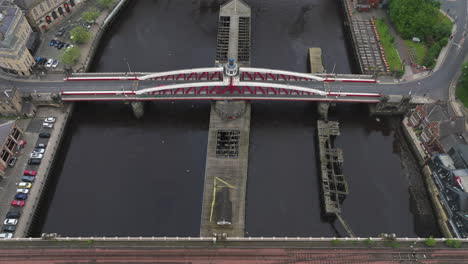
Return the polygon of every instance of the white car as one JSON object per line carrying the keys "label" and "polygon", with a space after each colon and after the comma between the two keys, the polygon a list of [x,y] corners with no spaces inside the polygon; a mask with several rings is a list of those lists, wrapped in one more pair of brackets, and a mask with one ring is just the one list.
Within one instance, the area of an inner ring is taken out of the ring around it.
{"label": "white car", "polygon": [[37,153],[31,153],[30,156],[30,158],[42,159],[43,158],[43,154]]}
{"label": "white car", "polygon": [[32,184],[30,183],[24,182],[20,182],[18,185],[19,189],[20,188],[30,189],[32,186]]}
{"label": "white car", "polygon": [[46,64],[45,66],[47,67],[51,67],[54,61],[53,59],[49,59]]}
{"label": "white car", "polygon": [[16,219],[6,219],[4,222],[5,225],[16,225],[18,222],[18,220]]}
{"label": "white car", "polygon": [[32,152],[33,153],[43,154],[45,151],[45,149],[43,148],[34,148]]}
{"label": "white car", "polygon": [[58,66],[59,62],[58,60],[54,60],[52,66],[54,68],[56,68]]}
{"label": "white car", "polygon": [[19,189],[17,189],[16,193],[20,193],[27,194],[29,193],[29,189],[21,188]]}
{"label": "white car", "polygon": [[44,122],[43,124],[43,128],[53,128],[53,125],[55,124],[51,123]]}
{"label": "white car", "polygon": [[56,120],[56,118],[54,117],[48,117],[43,121],[49,123],[54,123]]}
{"label": "white car", "polygon": [[8,239],[13,238],[13,234],[11,233],[0,233],[0,239]]}

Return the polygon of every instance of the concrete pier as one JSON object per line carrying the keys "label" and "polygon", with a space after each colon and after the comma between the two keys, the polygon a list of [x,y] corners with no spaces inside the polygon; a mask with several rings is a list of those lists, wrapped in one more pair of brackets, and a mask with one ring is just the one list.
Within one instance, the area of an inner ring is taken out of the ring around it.
{"label": "concrete pier", "polygon": [[[243,237],[245,226],[245,202],[248,166],[248,158],[250,127],[250,117],[251,113],[250,104],[245,101],[216,101],[211,105],[210,123],[208,137],[207,153],[200,232],[200,236],[205,237],[215,236],[221,239],[229,237]],[[226,64],[230,58],[235,60],[239,66],[250,66],[250,6],[239,0],[233,0],[222,6],[220,10],[216,64]],[[235,73],[227,75],[223,78],[234,78]],[[235,64],[231,61],[229,65],[233,68]]]}
{"label": "concrete pier", "polygon": [[321,48],[315,47],[311,47],[313,48],[309,48],[309,61],[311,73],[323,73],[324,71],[324,69],[322,61],[322,52]]}
{"label": "concrete pier", "polygon": [[138,119],[142,117],[143,117],[144,113],[144,102],[140,101],[134,101],[136,102],[131,102],[132,109],[135,117]]}

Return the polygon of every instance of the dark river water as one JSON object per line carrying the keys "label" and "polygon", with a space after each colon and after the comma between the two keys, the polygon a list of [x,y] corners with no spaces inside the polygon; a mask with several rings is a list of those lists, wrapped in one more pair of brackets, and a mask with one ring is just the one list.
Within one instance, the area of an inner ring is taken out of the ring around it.
{"label": "dark river water", "polygon": [[[32,233],[56,232],[66,236],[104,235],[109,236],[198,236],[199,232],[209,113],[209,102],[158,102],[147,104],[144,117],[138,121],[133,117],[130,106],[121,104],[80,104],[76,107],[55,173],[56,183],[43,207],[43,217]],[[316,104],[306,102],[253,102],[252,110],[246,215],[246,233],[251,236],[346,236],[332,223],[321,220],[319,188],[315,144]],[[396,119],[370,118],[365,105],[338,105],[331,113],[331,117],[340,121],[342,135],[337,140],[337,145],[344,149],[344,172],[350,184],[350,194],[343,203],[343,215],[355,233],[361,236],[374,236],[383,232],[406,236],[418,236],[439,235],[427,200],[416,202],[413,193],[423,190],[411,188],[410,182],[421,184],[420,175],[412,157],[398,130]],[[160,71],[196,67],[209,67],[214,65],[216,44],[218,5],[225,1],[152,0],[131,1],[104,37],[92,69],[99,72],[128,71],[127,60],[132,71]],[[338,0],[249,0],[252,10],[252,66],[307,72],[307,48],[314,46],[322,47],[325,68],[341,73],[353,72],[342,27],[340,4]]]}

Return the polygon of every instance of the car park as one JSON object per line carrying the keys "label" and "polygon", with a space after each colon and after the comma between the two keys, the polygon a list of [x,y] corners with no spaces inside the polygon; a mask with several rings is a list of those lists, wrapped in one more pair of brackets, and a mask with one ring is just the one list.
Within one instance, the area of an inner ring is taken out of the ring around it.
{"label": "car park", "polygon": [[47,67],[51,67],[53,62],[53,59],[49,59],[46,64],[45,66]]}
{"label": "car park", "polygon": [[58,66],[59,62],[58,60],[54,60],[52,66],[54,68],[56,68]]}
{"label": "car park", "polygon": [[34,182],[35,178],[34,176],[22,176],[21,179],[23,182]]}
{"label": "car park", "polygon": [[18,200],[14,200],[11,202],[11,206],[20,207],[24,206],[25,202],[23,201]]}
{"label": "car park", "polygon": [[5,219],[4,222],[5,225],[16,225],[18,222],[18,220],[16,219]]}
{"label": "car park", "polygon": [[40,133],[39,136],[39,138],[50,138],[50,133]]}
{"label": "car park", "polygon": [[[17,193],[14,198],[16,200],[27,200],[27,194],[21,193]],[[32,177],[30,176],[25,176],[28,177]]]}
{"label": "car park", "polygon": [[20,212],[16,211],[11,211],[6,214],[6,218],[16,218],[14,219],[20,218],[21,214]]}
{"label": "car park", "polygon": [[16,157],[12,157],[12,159],[11,157],[8,163],[9,168],[10,167],[14,167],[15,163],[16,165],[17,158]]}
{"label": "car park", "polygon": [[23,175],[28,176],[35,176],[37,175],[37,171],[33,170],[25,170],[23,173]]}
{"label": "car park", "polygon": [[29,193],[29,189],[19,188],[21,189],[18,189],[17,188],[16,193],[21,193],[28,194]]}
{"label": "car park", "polygon": [[41,159],[36,158],[32,158],[28,160],[28,164],[31,165],[40,165],[41,161]]}
{"label": "car park", "polygon": [[[33,153],[43,154],[45,151],[45,149],[43,148],[34,148],[32,152]],[[30,176],[34,176],[36,175],[32,175]]]}
{"label": "car park", "polygon": [[47,117],[44,121],[44,122],[53,123],[57,120],[56,119],[55,117]]}
{"label": "car park", "polygon": [[11,233],[0,233],[0,239],[8,239],[13,238],[13,234]]}
{"label": "car park", "polygon": [[38,153],[34,153],[34,152],[30,154],[30,158],[33,159],[41,159],[43,158],[43,154]]}
{"label": "car park", "polygon": [[44,143],[40,143],[36,145],[36,148],[41,148],[45,149],[47,145]]}
{"label": "car park", "polygon": [[53,128],[53,123],[49,123],[45,122],[43,124],[43,128]]}
{"label": "car park", "polygon": [[15,232],[16,228],[16,226],[12,225],[4,225],[3,227],[3,231],[5,232],[9,232],[11,233]]}
{"label": "car park", "polygon": [[30,189],[32,186],[32,184],[27,182],[20,182],[18,185],[19,188],[23,188]]}

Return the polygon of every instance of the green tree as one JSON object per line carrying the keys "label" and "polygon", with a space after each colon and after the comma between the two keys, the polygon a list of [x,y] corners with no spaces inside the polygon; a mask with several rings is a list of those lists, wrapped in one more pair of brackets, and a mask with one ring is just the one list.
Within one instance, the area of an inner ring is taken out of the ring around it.
{"label": "green tree", "polygon": [[70,33],[70,39],[76,43],[81,44],[85,43],[89,40],[90,36],[90,34],[85,28],[81,26],[77,26],[72,29]]}
{"label": "green tree", "polygon": [[62,53],[61,58],[62,63],[69,65],[75,65],[78,61],[80,57],[80,50],[78,47],[75,47],[67,49]]}
{"label": "green tree", "polygon": [[101,7],[106,9],[111,7],[114,4],[116,0],[98,0],[99,7],[100,5]]}
{"label": "green tree", "polygon": [[99,10],[95,8],[91,8],[82,14],[82,19],[86,22],[94,22],[99,16]]}

